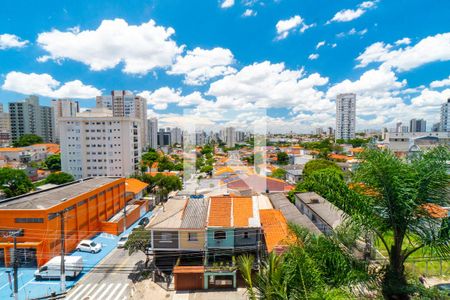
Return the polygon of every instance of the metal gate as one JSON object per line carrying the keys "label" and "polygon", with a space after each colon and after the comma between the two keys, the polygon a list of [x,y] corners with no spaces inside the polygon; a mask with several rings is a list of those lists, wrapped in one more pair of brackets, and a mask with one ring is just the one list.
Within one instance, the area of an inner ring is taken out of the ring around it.
{"label": "metal gate", "polygon": [[[37,267],[37,265],[36,248],[17,248],[16,252],[17,256],[18,266],[21,267],[29,268],[33,268]],[[12,266],[12,261],[14,249],[12,248],[10,250],[11,264]]]}
{"label": "metal gate", "polygon": [[5,252],[4,248],[0,248],[0,267],[5,267]]}

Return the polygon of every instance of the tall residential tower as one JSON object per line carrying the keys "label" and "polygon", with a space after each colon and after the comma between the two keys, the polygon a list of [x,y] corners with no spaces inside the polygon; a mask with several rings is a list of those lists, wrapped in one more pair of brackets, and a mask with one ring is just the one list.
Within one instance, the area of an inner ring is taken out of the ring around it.
{"label": "tall residential tower", "polygon": [[338,94],[336,100],[336,122],[335,139],[340,139],[347,140],[355,138],[356,109],[356,96],[354,93]]}
{"label": "tall residential tower", "polygon": [[450,132],[450,97],[445,104],[444,102],[441,106],[440,126],[441,126],[440,130],[444,132]]}

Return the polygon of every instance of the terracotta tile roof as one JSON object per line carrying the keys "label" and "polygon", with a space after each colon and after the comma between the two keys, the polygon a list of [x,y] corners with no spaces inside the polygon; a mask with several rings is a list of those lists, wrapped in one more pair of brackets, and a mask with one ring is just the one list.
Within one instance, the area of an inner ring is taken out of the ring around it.
{"label": "terracotta tile roof", "polygon": [[231,216],[232,198],[228,197],[222,197],[211,197],[210,201],[210,205],[208,222],[208,226],[227,227],[231,227]]}
{"label": "terracotta tile roof", "polygon": [[176,274],[187,274],[198,273],[202,273],[202,275],[205,271],[205,267],[203,266],[175,266],[173,269],[173,273]]}
{"label": "terracotta tile roof", "polygon": [[177,176],[177,173],[169,171],[167,172],[147,172],[145,173],[151,176],[156,176],[157,174],[161,174],[167,176]]}
{"label": "terracotta tile roof", "polygon": [[279,192],[288,191],[292,189],[293,187],[282,180],[258,175],[249,175],[251,176],[243,177],[234,181],[229,182],[227,186],[231,189],[251,189],[256,192],[262,193],[268,190],[271,192]]}
{"label": "terracotta tile roof", "polygon": [[155,161],[155,163],[154,161],[151,167],[153,169],[157,169],[158,167],[158,165],[159,163]]}
{"label": "terracotta tile roof", "polygon": [[249,225],[249,218],[253,217],[253,202],[251,197],[234,197],[232,201],[233,201],[233,215],[234,227],[248,227]]}
{"label": "terracotta tile roof", "polygon": [[364,151],[365,150],[361,147],[356,147],[358,148],[353,148],[352,147],[351,152],[356,153],[360,153]]}
{"label": "terracotta tile roof", "polygon": [[435,218],[444,218],[448,217],[448,211],[444,208],[436,204],[431,203],[428,203],[421,205],[421,209],[425,211],[430,217]]}
{"label": "terracotta tile roof", "polygon": [[282,250],[285,246],[294,241],[294,237],[292,235],[289,231],[287,222],[285,218],[280,210],[272,209],[264,209],[259,211],[260,215],[261,225],[264,233],[264,237],[268,253],[274,250]]}
{"label": "terracotta tile roof", "polygon": [[136,194],[137,194],[143,191],[148,185],[148,184],[137,179],[133,178],[127,178],[126,181],[125,186],[126,192],[130,192]]}
{"label": "terracotta tile roof", "polygon": [[18,152],[25,151],[25,149],[23,148],[13,148],[8,147],[4,148],[0,148],[0,152]]}
{"label": "terracotta tile roof", "polygon": [[335,154],[331,154],[328,156],[330,159],[341,160],[348,160],[352,159],[352,158],[345,155]]}

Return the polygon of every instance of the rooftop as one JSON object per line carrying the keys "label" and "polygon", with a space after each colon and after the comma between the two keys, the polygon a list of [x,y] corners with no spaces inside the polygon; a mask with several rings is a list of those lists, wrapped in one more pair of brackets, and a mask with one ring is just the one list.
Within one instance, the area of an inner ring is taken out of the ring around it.
{"label": "rooftop", "polygon": [[317,215],[323,220],[332,228],[334,229],[342,223],[344,218],[344,213],[324,198],[314,192],[309,192],[305,193],[297,193],[295,196],[299,199],[313,211]]}
{"label": "rooftop", "polygon": [[187,203],[187,199],[171,198],[167,202],[163,204],[163,209],[158,211],[156,215],[152,218],[147,228],[173,229],[177,229],[181,227],[182,221],[182,217],[184,209]]}
{"label": "rooftop", "polygon": [[261,225],[263,229],[264,234],[264,238],[268,252],[272,252],[276,247],[285,246],[291,242],[293,238],[289,233],[288,225],[286,219],[280,210],[272,209],[264,209],[259,211],[261,220]]}
{"label": "rooftop", "polygon": [[293,203],[291,203],[284,193],[273,193],[268,195],[274,207],[275,208],[281,210],[281,211],[288,222],[291,222],[305,228],[309,231],[313,233],[320,234],[321,232],[307,216],[301,213]]}
{"label": "rooftop", "polygon": [[200,229],[206,227],[206,221],[208,210],[208,199],[203,197],[204,198],[190,198],[185,206],[184,211],[182,217],[181,228],[188,229],[188,228],[193,229]]}
{"label": "rooftop", "polygon": [[148,185],[148,184],[137,179],[133,178],[127,178],[126,181],[125,186],[126,192],[130,192],[136,194],[137,194],[143,191]]}
{"label": "rooftop", "polygon": [[208,221],[208,226],[213,227],[260,227],[258,202],[257,198],[253,199],[252,197],[226,196],[214,196],[210,198],[210,207]]}
{"label": "rooftop", "polygon": [[60,204],[63,199],[69,200],[100,187],[116,181],[120,178],[114,177],[96,177],[77,181],[42,191],[39,191],[11,198],[0,201],[0,209],[46,209]]}

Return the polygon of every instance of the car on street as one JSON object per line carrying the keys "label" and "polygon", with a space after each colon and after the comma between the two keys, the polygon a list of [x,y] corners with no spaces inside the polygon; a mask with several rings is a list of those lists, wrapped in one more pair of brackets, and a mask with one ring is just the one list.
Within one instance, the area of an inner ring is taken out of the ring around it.
{"label": "car on street", "polygon": [[149,224],[149,219],[148,217],[144,217],[139,221],[138,225],[144,227]]}
{"label": "car on street", "polygon": [[128,239],[129,235],[125,235],[121,237],[120,238],[117,244],[117,248],[124,248],[125,245]]}
{"label": "car on street", "polygon": [[78,251],[94,253],[97,253],[101,251],[102,247],[100,243],[97,243],[91,240],[83,240],[77,245],[76,250]]}

